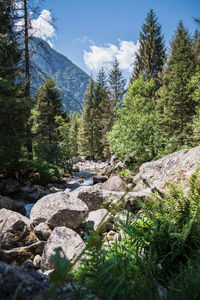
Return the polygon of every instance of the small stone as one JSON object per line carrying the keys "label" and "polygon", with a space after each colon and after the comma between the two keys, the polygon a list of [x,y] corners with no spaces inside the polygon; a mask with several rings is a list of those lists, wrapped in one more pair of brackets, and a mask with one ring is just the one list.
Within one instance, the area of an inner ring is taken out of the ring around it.
{"label": "small stone", "polygon": [[35,268],[35,269],[39,270],[41,265],[41,261],[42,257],[40,255],[36,255],[33,260],[33,265]]}
{"label": "small stone", "polygon": [[34,269],[34,265],[32,261],[29,259],[25,261],[22,265],[22,267],[26,268],[27,269]]}

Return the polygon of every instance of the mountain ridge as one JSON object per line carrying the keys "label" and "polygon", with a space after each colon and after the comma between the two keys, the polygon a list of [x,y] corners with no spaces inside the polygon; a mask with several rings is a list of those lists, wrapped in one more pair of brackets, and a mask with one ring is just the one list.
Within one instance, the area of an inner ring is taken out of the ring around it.
{"label": "mountain ridge", "polygon": [[77,66],[70,60],[62,54],[51,48],[49,44],[41,39],[37,38],[34,38],[31,43],[32,53],[33,53],[31,58],[32,72],[31,72],[33,80],[32,93],[35,93],[37,89],[43,82],[44,78],[49,77],[53,78],[56,82],[57,86],[60,91],[63,102],[63,109],[67,109],[69,113],[70,112],[80,112],[83,106],[83,97],[87,87],[89,80],[89,76],[82,69]]}

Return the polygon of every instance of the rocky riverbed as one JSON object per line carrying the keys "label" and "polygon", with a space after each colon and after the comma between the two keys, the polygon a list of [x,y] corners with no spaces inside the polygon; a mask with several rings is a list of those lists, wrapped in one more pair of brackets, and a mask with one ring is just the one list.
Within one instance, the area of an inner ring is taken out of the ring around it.
{"label": "rocky riverbed", "polygon": [[[39,196],[40,186],[36,190],[38,198],[31,209],[30,218],[25,217],[22,205],[10,198],[14,192],[14,182],[9,181],[10,187],[4,183],[4,190],[10,188],[12,192],[9,197],[1,196],[0,201],[1,208],[0,213],[0,271],[2,275],[0,279],[0,292],[2,300],[12,298],[20,282],[24,280],[24,286],[19,292],[20,299],[32,299],[24,296],[25,290],[28,296],[28,284],[34,296],[41,296],[46,293],[49,287],[49,280],[47,274],[55,268],[51,258],[57,247],[61,247],[68,261],[72,263],[82,252],[86,245],[83,233],[88,233],[88,226],[104,235],[105,239],[117,239],[115,228],[116,216],[107,211],[106,207],[118,204],[117,218],[126,219],[126,208],[137,214],[139,208],[136,199],[140,198],[142,200],[149,198],[150,193],[166,188],[166,182],[177,184],[181,182],[187,187],[191,175],[200,164],[200,146],[190,149],[177,152],[156,161],[143,164],[136,176],[129,177],[129,187],[115,172],[120,163],[102,162],[101,175],[95,176],[98,183],[93,184],[94,174],[82,169],[81,173],[76,173],[74,178],[65,181],[64,186],[47,186],[51,193]],[[26,190],[25,186],[20,187],[15,183],[19,193]],[[75,168],[83,166],[83,161],[75,162]],[[9,289],[5,282],[11,282]],[[130,183],[132,183],[132,187],[130,191]],[[107,179],[108,174],[112,175]]]}

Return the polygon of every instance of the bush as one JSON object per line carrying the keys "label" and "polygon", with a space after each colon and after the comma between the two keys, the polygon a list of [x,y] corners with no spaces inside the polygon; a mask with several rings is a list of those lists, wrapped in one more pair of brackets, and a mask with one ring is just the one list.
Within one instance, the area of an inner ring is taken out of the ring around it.
{"label": "bush", "polygon": [[59,181],[61,176],[64,175],[64,169],[58,167],[45,161],[37,160],[33,160],[31,164],[31,168],[33,173],[35,173],[39,175],[38,179],[38,183],[43,184],[47,184],[47,183]]}

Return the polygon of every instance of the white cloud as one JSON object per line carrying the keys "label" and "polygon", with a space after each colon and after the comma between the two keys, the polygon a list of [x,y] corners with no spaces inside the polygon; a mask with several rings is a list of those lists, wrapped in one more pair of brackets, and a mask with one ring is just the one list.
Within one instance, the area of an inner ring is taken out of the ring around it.
{"label": "white cloud", "polygon": [[91,45],[89,51],[84,50],[84,59],[85,63],[89,69],[93,71],[97,71],[102,67],[106,68],[111,66],[109,65],[114,61],[115,57],[118,59],[121,69],[130,72],[132,72],[132,70],[135,58],[136,53],[138,50],[139,46],[139,42],[135,43],[131,41],[120,41],[119,39],[119,44],[118,48],[117,46],[113,44],[109,44],[104,47],[100,47],[95,45]]}
{"label": "white cloud", "polygon": [[31,21],[31,33],[34,37],[38,37],[43,39],[44,40],[49,42],[50,44],[49,38],[51,38],[55,36],[55,29],[52,24],[52,19],[51,12],[45,9],[40,13],[40,14],[38,18]]}
{"label": "white cloud", "polygon": [[[29,30],[29,34],[32,36],[40,38],[48,42],[50,44],[51,48],[53,44],[51,39],[55,36],[56,36],[55,31],[55,29],[52,24],[52,19],[51,12],[47,10],[43,10],[40,14],[37,19],[33,19],[33,14],[31,11],[29,15],[31,27]],[[23,19],[16,23],[17,30],[19,30],[19,32],[24,25],[24,19]]]}

